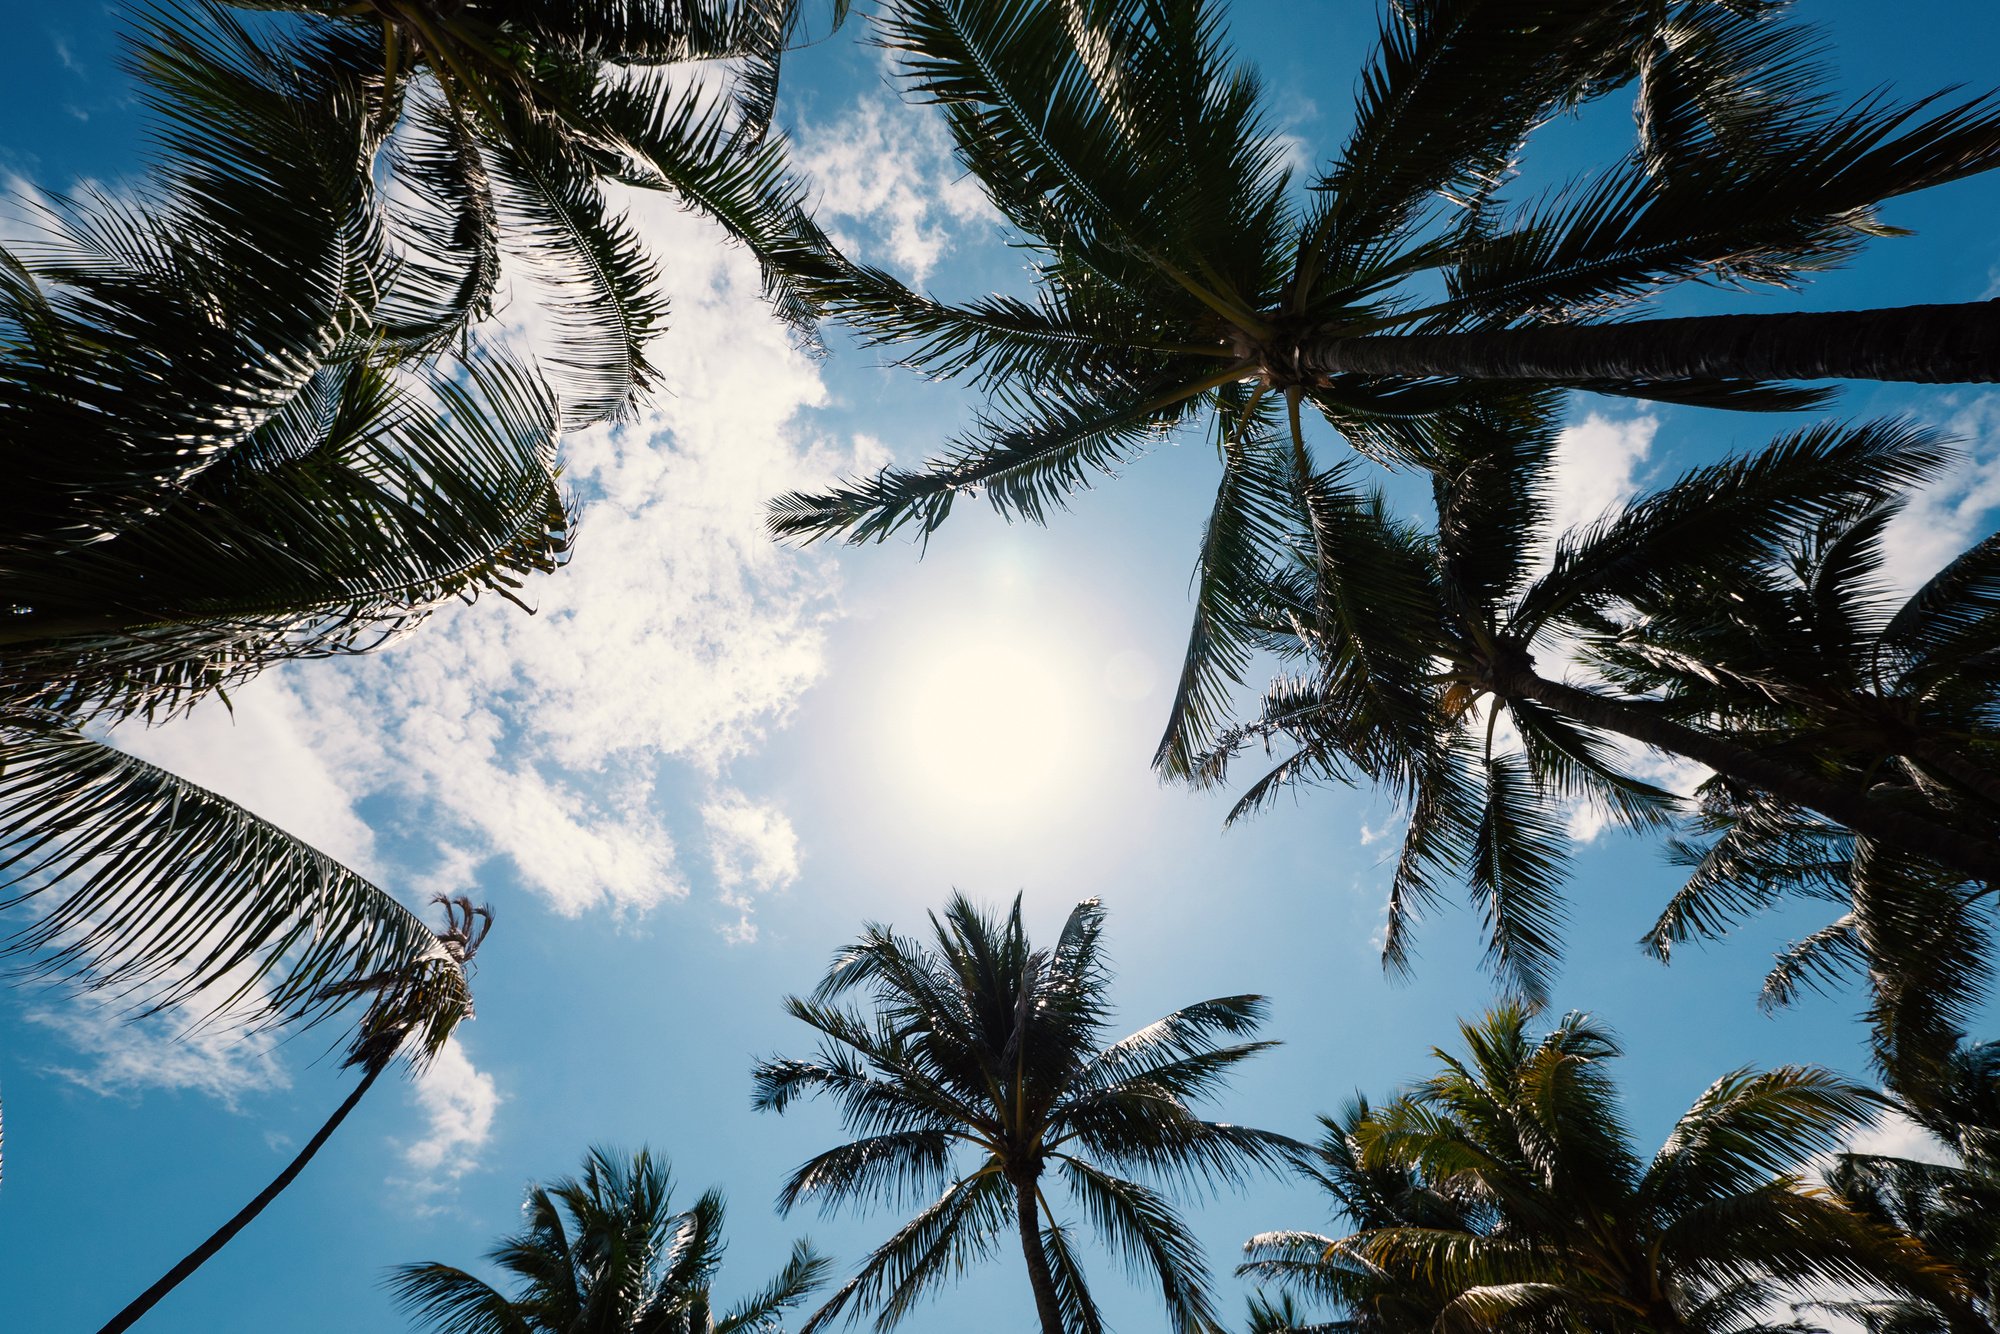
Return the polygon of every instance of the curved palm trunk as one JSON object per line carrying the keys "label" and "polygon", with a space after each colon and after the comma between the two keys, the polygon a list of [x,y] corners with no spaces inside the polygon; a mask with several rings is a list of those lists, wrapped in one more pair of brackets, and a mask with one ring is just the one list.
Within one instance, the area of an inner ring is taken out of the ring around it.
{"label": "curved palm trunk", "polygon": [[258,1196],[103,1326],[98,1334],[116,1334],[127,1329],[229,1242],[289,1186],[366,1093],[389,1063],[371,1063],[362,1079],[308,1143]]}
{"label": "curved palm trunk", "polygon": [[1982,383],[2000,380],[2000,300],[1854,311],[1708,316],[1429,335],[1389,335],[1308,340],[1293,348],[1294,372],[1302,375],[1441,376],[1480,379],[1581,381],[1602,380],[1640,381],[1703,378],[1772,380],[1849,379],[1933,383]]}
{"label": "curved palm trunk", "polygon": [[1043,1334],[1065,1334],[1053,1278],[1041,1245],[1035,1182],[1015,1183],[1018,1223],[1021,1242]]}
{"label": "curved palm trunk", "polygon": [[1892,808],[1846,786],[1800,770],[1748,748],[1619,701],[1542,677],[1527,668],[1494,672],[1494,690],[1504,698],[1529,698],[1587,725],[1705,765],[1723,775],[1800,806],[1816,810],[1861,835],[1917,852],[1973,880],[2000,886],[2000,846],[1912,812]]}

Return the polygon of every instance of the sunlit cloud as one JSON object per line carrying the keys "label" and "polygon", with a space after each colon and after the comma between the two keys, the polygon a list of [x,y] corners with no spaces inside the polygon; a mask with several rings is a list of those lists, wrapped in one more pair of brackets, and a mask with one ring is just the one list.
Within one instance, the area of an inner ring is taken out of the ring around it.
{"label": "sunlit cloud", "polygon": [[1963,460],[1930,485],[1920,490],[1884,533],[1883,550],[1890,587],[1904,594],[1912,592],[1950,561],[1993,530],[1994,509],[2000,508],[2000,395],[1982,394],[1963,402],[1941,424],[1963,452]]}
{"label": "sunlit cloud", "polygon": [[[949,136],[938,117],[925,108],[907,106],[884,93],[863,98],[830,122],[806,125],[797,136],[796,163],[815,188],[815,215],[841,245],[857,253],[886,255],[908,280],[921,286],[952,247],[955,232],[994,214],[981,191],[952,158]],[[852,231],[865,228],[868,244],[858,246]]]}
{"label": "sunlit cloud", "polygon": [[1852,1137],[1846,1148],[1846,1152],[1894,1157],[1929,1163],[1955,1165],[1958,1159],[1951,1149],[1920,1124],[1899,1111],[1891,1109],[1883,1111],[1873,1123],[1862,1128]]}
{"label": "sunlit cloud", "polygon": [[774,806],[751,801],[741,793],[730,789],[704,805],[702,814],[708,835],[711,866],[721,901],[739,914],[736,921],[723,927],[723,935],[733,943],[754,943],[758,928],[752,917],[757,896],[786,888],[796,881],[802,866],[798,838],[787,816]]}
{"label": "sunlit cloud", "polygon": [[1642,466],[1650,455],[1660,421],[1649,414],[1617,419],[1594,411],[1559,433],[1555,453],[1555,481],[1549,497],[1549,530],[1553,534],[1588,523],[1629,502],[1639,492]]}
{"label": "sunlit cloud", "polygon": [[284,1090],[291,1080],[275,1051],[279,1037],[269,1032],[246,1032],[219,1026],[195,1027],[196,1016],[183,1010],[135,1021],[118,1008],[67,997],[57,1004],[29,1009],[23,1018],[57,1035],[78,1054],[75,1062],[52,1062],[44,1067],[45,1072],[98,1095],[133,1098],[150,1091],[192,1091],[212,1097],[233,1111],[247,1095]]}
{"label": "sunlit cloud", "polygon": [[496,1111],[503,1100],[491,1075],[477,1070],[456,1038],[451,1039],[415,1082],[410,1097],[425,1120],[426,1132],[419,1138],[401,1146],[401,1159],[413,1177],[391,1179],[391,1184],[403,1188],[421,1212],[434,1211],[459,1179],[478,1165],[480,1153],[491,1138]]}

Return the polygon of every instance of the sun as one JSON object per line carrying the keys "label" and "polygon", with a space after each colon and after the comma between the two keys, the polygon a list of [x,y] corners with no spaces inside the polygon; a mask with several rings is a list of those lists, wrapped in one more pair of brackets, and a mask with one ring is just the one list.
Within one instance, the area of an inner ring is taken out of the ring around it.
{"label": "sun", "polygon": [[1092,704],[1098,685],[1088,657],[1051,629],[1024,619],[1018,624],[972,626],[932,640],[905,655],[879,699],[886,714],[886,760],[900,772],[908,801],[934,818],[950,813],[959,819],[1002,816],[1013,820],[1065,805],[1078,797],[1094,760],[1099,730]]}

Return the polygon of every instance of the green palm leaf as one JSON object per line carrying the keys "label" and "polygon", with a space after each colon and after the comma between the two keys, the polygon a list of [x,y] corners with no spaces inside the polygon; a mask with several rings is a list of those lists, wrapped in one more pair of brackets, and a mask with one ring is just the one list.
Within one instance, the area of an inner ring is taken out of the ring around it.
{"label": "green palm leaf", "polygon": [[60,979],[111,994],[142,1013],[184,1006],[216,1022],[247,1026],[326,1021],[355,996],[394,995],[423,1055],[434,1055],[471,1005],[463,969],[422,921],[387,892],[233,802],[54,722],[13,715],[0,724],[0,826],[10,831],[0,853],[6,908],[54,897],[5,940],[5,952],[27,976]]}

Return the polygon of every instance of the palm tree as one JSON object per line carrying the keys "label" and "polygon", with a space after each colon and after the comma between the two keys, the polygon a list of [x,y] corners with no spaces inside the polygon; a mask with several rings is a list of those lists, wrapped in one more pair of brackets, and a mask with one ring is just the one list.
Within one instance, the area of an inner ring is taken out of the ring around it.
{"label": "palm tree", "polygon": [[[34,973],[111,989],[141,1009],[190,1005],[248,1023],[326,1019],[356,995],[341,984],[428,966],[442,955],[438,938],[391,894],[224,798],[108,746],[94,729],[134,717],[164,719],[282,659],[366,651],[415,626],[434,606],[491,592],[514,599],[527,576],[556,568],[568,553],[568,517],[556,470],[557,405],[545,385],[499,353],[470,348],[457,362],[402,366],[383,358],[375,314],[397,289],[398,264],[371,240],[379,199],[356,169],[355,125],[307,107],[259,48],[219,31],[212,50],[188,46],[147,68],[146,95],[162,116],[172,163],[124,199],[57,200],[43,211],[43,239],[0,256],[0,450],[11,476],[0,517],[0,899],[7,907],[59,888],[65,897],[6,938],[5,953]],[[204,91],[227,83],[244,94],[221,113]],[[448,1031],[459,1011],[448,996],[426,1027]]]}
{"label": "palm tree", "polygon": [[[659,377],[644,348],[667,314],[656,263],[601,187],[607,181],[669,191],[768,259],[795,243],[801,191],[787,174],[782,143],[768,136],[780,59],[804,20],[802,0],[623,0],[616,4],[578,4],[570,0],[472,0],[444,5],[415,0],[226,0],[242,8],[290,11],[304,19],[285,32],[290,57],[343,102],[367,108],[358,142],[363,170],[386,174],[396,196],[384,228],[410,270],[402,296],[384,313],[385,335],[407,350],[433,351],[450,345],[491,310],[505,256],[531,279],[551,328],[547,364],[564,389],[566,420],[576,425],[621,413]],[[205,40],[173,31],[233,25],[217,0],[197,0],[182,18],[154,26],[153,41],[164,49]],[[784,318],[809,338],[813,310],[778,269],[767,267],[767,286]],[[718,60],[739,65],[735,98],[724,100],[673,67]],[[834,23],[843,18],[847,0],[833,0]]]}
{"label": "palm tree", "polygon": [[[1978,1014],[1990,990],[1996,904],[1986,882],[1968,880],[1920,854],[1861,837],[1808,811],[1714,778],[1700,790],[1695,837],[1669,839],[1669,858],[1691,873],[1642,942],[1648,952],[1665,961],[1682,942],[1725,934],[1738,920],[1779,902],[1801,900],[1833,905],[1833,919],[1779,951],[1758,1001],[1768,1011],[1792,1004],[1808,991],[1829,992],[1859,977],[1867,984],[1873,1061],[1895,1087],[1925,1081],[1962,1038],[1964,1025]],[[1888,765],[1883,787],[1907,789]],[[1959,809],[1961,816],[1978,822],[1982,812]]]}
{"label": "palm tree", "polygon": [[[935,1195],[806,1324],[807,1333],[874,1306],[878,1331],[897,1325],[927,1291],[997,1245],[1011,1223],[1019,1236],[1043,1334],[1095,1334],[1105,1328],[1077,1260],[1072,1227],[1056,1220],[1043,1186],[1046,1174],[1058,1175],[1098,1232],[1136,1269],[1154,1276],[1176,1334],[1214,1330],[1217,1320],[1200,1247],[1166,1193],[1123,1175],[1134,1170],[1186,1189],[1236,1181],[1250,1168],[1278,1163],[1292,1142],[1271,1133],[1200,1119],[1189,1105],[1219,1089],[1235,1066],[1273,1043],[1225,1040],[1254,1033],[1265,1009],[1258,995],[1223,997],[1185,1007],[1106,1047],[1100,1045],[1110,1014],[1101,904],[1089,899],[1072,910],[1054,950],[1034,950],[1025,935],[1018,896],[1004,922],[988,917],[962,895],[952,896],[927,945],[875,924],[839,953],[811,998],[788,998],[787,1009],[826,1039],[813,1059],[767,1059],[756,1066],[754,1106],[782,1113],[801,1097],[830,1096],[858,1138],[816,1156],[795,1171],[778,1197],[782,1211],[811,1199],[827,1210],[872,1200],[898,1207]],[[864,1016],[835,1003],[856,988],[868,990],[874,1013]],[[973,1152],[970,1171],[957,1158],[961,1148]]]}
{"label": "palm tree", "polygon": [[[1799,530],[1785,551],[1735,572],[1727,599],[1659,599],[1600,625],[1591,654],[1623,692],[1665,697],[1766,754],[1818,757],[1866,778],[1873,791],[1950,814],[1963,828],[1991,830],[2000,809],[2000,778],[1990,717],[1996,681],[1988,657],[2000,625],[1994,598],[2000,539],[1980,541],[1899,603],[1886,596],[1879,542],[1901,499],[1857,501]],[[1871,983],[1877,1061],[1894,1083],[1925,1079],[1928,1066],[1954,1049],[1985,994],[1995,906],[1987,884],[1834,824],[1797,806],[1717,778],[1702,791],[1700,838],[1674,841],[1673,858],[1692,873],[1647,937],[1647,949],[1663,959],[1690,938],[1718,935],[1739,919],[1786,897],[1835,903],[1838,916],[1782,953],[1766,985],[1765,1003],[1776,1005],[1865,969]]]}
{"label": "palm tree", "polygon": [[724,1201],[719,1191],[707,1191],[687,1211],[674,1211],[669,1165],[643,1148],[631,1156],[593,1147],[585,1156],[582,1176],[530,1187],[525,1204],[526,1227],[495,1247],[487,1257],[517,1282],[511,1297],[471,1274],[440,1262],[402,1265],[387,1281],[401,1308],[425,1329],[446,1334],[778,1334],[782,1315],[823,1284],[829,1264],[802,1241],[794,1245],[789,1261],[765,1288],[718,1317],[710,1290],[723,1253]]}
{"label": "palm tree", "polygon": [[102,1327],[98,1334],[122,1334],[247,1226],[297,1177],[398,1055],[404,1056],[413,1070],[420,1070],[440,1052],[459,1022],[473,1016],[472,998],[466,981],[470,963],[492,925],[492,912],[463,898],[454,901],[438,896],[447,916],[434,957],[328,987],[329,993],[369,996],[369,1006],[343,1064],[363,1072],[355,1087],[288,1165],[249,1203]]}
{"label": "palm tree", "polygon": [[[1263,1233],[1244,1243],[1248,1259],[1236,1272],[1279,1289],[1278,1304],[1260,1298],[1258,1334],[1430,1334],[1453,1295],[1410,1275],[1394,1274],[1344,1249],[1335,1237],[1300,1230]],[[1373,1133],[1372,1107],[1359,1095],[1335,1117],[1321,1117],[1322,1137],[1294,1163],[1301,1177],[1330,1196],[1337,1215],[1360,1231],[1397,1227],[1483,1233],[1491,1229],[1491,1211],[1475,1202],[1432,1188],[1410,1164],[1369,1151],[1367,1140]],[[1310,1322],[1296,1301],[1299,1297],[1335,1309],[1333,1322]]]}
{"label": "palm tree", "polygon": [[1958,1048],[1921,1078],[1895,1084],[1898,1108],[1956,1152],[1957,1165],[1933,1164],[1874,1154],[1842,1153],[1825,1175],[1829,1186],[1856,1211],[1917,1238],[1931,1254],[1952,1264],[1965,1279],[1968,1291],[1945,1303],[1906,1295],[1819,1304],[1858,1321],[1872,1334],[1993,1334],[2000,1329],[2000,1042]]}
{"label": "palm tree", "polygon": [[1621,1053],[1608,1032],[1584,1015],[1570,1013],[1539,1039],[1528,1034],[1529,1010],[1506,1005],[1461,1028],[1467,1057],[1436,1051],[1441,1070],[1355,1128],[1364,1159],[1403,1164],[1431,1189],[1473,1211],[1478,1227],[1389,1223],[1334,1240],[1327,1263],[1362,1263],[1424,1291],[1437,1286],[1449,1295],[1436,1327],[1482,1329],[1565,1328],[1657,1334],[1775,1329],[1764,1310],[1788,1288],[1813,1283],[1885,1284],[1903,1291],[1949,1295],[1957,1285],[1920,1247],[1807,1184],[1800,1166],[1879,1105],[1869,1091],[1823,1070],[1793,1066],[1725,1074],[1697,1099],[1650,1160],[1634,1152],[1605,1063]]}
{"label": "palm tree", "polygon": [[[901,0],[878,19],[882,43],[903,53],[907,91],[941,105],[964,163],[1036,261],[1037,294],[949,305],[910,291],[884,273],[827,256],[801,280],[875,342],[896,345],[913,368],[990,388],[996,409],[934,463],[775,500],[769,522],[779,536],[879,539],[907,525],[934,531],[959,497],[981,491],[1003,513],[1039,521],[1068,495],[1207,411],[1223,471],[1195,572],[1197,611],[1180,686],[1156,763],[1173,775],[1191,772],[1249,655],[1246,611],[1272,553],[1268,517],[1304,514],[1305,498],[1272,485],[1313,475],[1298,417],[1310,406],[1356,449],[1389,463],[1435,466],[1438,438],[1481,412],[1549,413],[1554,402],[1524,384],[1741,408],[1801,408],[1821,397],[1773,380],[1836,377],[1977,381],[2000,373],[2000,308],[1988,302],[1884,311],[1636,321],[1623,318],[1641,298],[1686,279],[1792,284],[1886,233],[1875,204],[2000,164],[2000,103],[1875,100],[1835,109],[1820,92],[1808,34],[1776,21],[1783,4],[1670,0],[1408,0],[1387,6],[1379,49],[1363,73],[1353,132],[1305,198],[1293,191],[1252,72],[1232,63],[1218,6],[1203,0]],[[1642,133],[1633,157],[1527,208],[1504,211],[1498,195],[1529,132],[1559,111],[1636,84]]]}
{"label": "palm tree", "polygon": [[[1257,619],[1260,646],[1310,663],[1307,672],[1274,681],[1255,722],[1225,734],[1197,770],[1201,782],[1220,783],[1245,745],[1288,738],[1297,749],[1248,789],[1231,816],[1240,819],[1290,783],[1370,777],[1405,803],[1411,816],[1392,882],[1385,959],[1400,967],[1414,916],[1436,898],[1439,873],[1463,874],[1488,914],[1492,961],[1522,993],[1537,995],[1557,952],[1567,837],[1562,801],[1585,800],[1628,827],[1657,827],[1674,817],[1676,799],[1629,774],[1609,742],[1614,736],[1711,767],[1730,783],[1830,819],[1859,837],[1950,873],[1952,883],[1991,881],[2000,870],[1999,815],[1974,801],[1946,806],[1927,755],[1942,746],[1964,767],[1983,768],[1978,752],[1957,742],[1970,699],[1989,689],[1974,675],[1937,694],[1925,672],[1881,677],[1850,701],[1855,711],[1909,719],[1893,736],[1878,728],[1858,741],[1841,716],[1795,717],[1767,736],[1766,691],[1737,709],[1723,669],[1690,667],[1717,679],[1702,691],[1647,693],[1630,670],[1631,626],[1676,616],[1694,625],[1732,589],[1787,564],[1800,534],[1815,535],[1831,517],[1882,504],[1945,460],[1934,437],[1901,423],[1812,428],[1780,439],[1762,453],[1701,468],[1599,523],[1560,537],[1547,567],[1543,501],[1553,440],[1550,431],[1495,418],[1440,442],[1434,531],[1403,522],[1340,467],[1300,485],[1312,508],[1290,569],[1277,571]],[[1983,594],[1950,593],[1957,579],[1940,577],[1925,624],[1971,628],[1985,618]],[[1537,668],[1537,655],[1573,654],[1606,679],[1577,686]],[[1876,782],[1882,747],[1923,786]],[[1693,927],[1721,913],[1719,893],[1708,913],[1685,905],[1682,924]],[[1760,665],[1773,674],[1792,669],[1768,654]]]}

